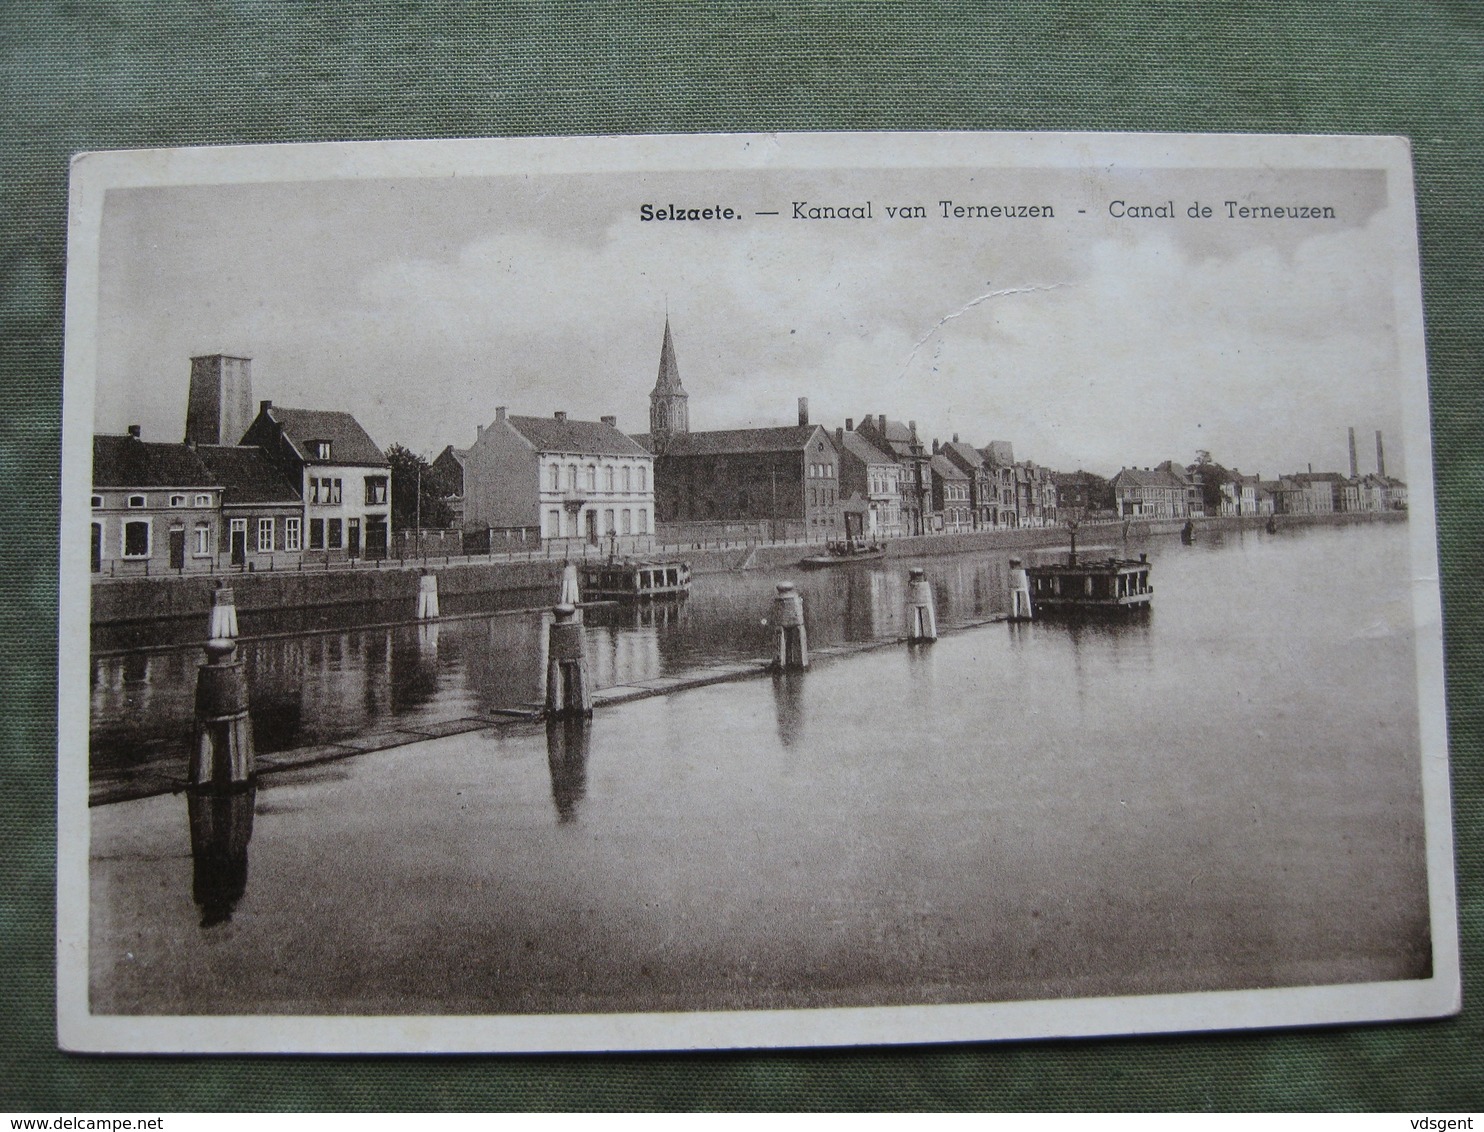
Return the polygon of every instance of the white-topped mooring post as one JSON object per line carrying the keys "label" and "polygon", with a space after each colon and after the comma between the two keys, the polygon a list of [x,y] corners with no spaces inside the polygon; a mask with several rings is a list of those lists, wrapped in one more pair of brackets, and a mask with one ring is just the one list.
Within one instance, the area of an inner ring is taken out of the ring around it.
{"label": "white-topped mooring post", "polygon": [[214,593],[213,604],[208,627],[208,639],[223,640],[235,640],[239,634],[234,592],[230,587],[219,587]]}
{"label": "white-topped mooring post", "polygon": [[582,623],[581,599],[577,568],[577,564],[569,561],[564,564],[558,599],[558,605],[568,605],[573,607],[576,612],[575,616],[578,623]]}
{"label": "white-topped mooring post", "polygon": [[1009,561],[1008,587],[1009,591],[1009,621],[1028,621],[1032,619],[1032,605],[1028,574],[1020,558],[1012,557]]}
{"label": "white-topped mooring post", "polygon": [[805,625],[803,600],[791,582],[782,582],[777,584],[773,607],[772,621],[777,631],[778,669],[782,671],[800,671],[808,668],[807,634]]}
{"label": "white-topped mooring post", "polygon": [[909,575],[906,615],[907,625],[907,639],[909,644],[930,643],[936,641],[938,635],[936,622],[935,601],[931,585],[926,578],[925,571],[920,568],[911,568]]}
{"label": "white-topped mooring post", "polygon": [[[211,619],[212,638],[205,643],[207,661],[198,668],[190,775],[191,786],[222,790],[251,782],[255,769],[246,680],[242,662],[236,658],[236,615],[231,589],[216,590]],[[230,632],[232,636],[215,635],[218,630]]]}
{"label": "white-topped mooring post", "polygon": [[420,575],[417,612],[417,619],[421,621],[434,620],[440,617],[438,589],[438,576],[433,573],[424,573]]}
{"label": "white-topped mooring post", "polygon": [[548,642],[546,711],[549,718],[576,716],[591,716],[593,711],[591,689],[588,678],[585,636],[577,611],[572,605],[563,603],[554,607]]}

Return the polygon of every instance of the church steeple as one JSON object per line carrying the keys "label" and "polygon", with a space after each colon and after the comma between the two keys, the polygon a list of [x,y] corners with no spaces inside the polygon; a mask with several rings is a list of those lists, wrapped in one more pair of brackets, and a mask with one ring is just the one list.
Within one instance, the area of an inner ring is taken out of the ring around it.
{"label": "church steeple", "polygon": [[688,432],[688,395],[682,387],[667,314],[665,325],[657,381],[650,395],[650,431],[657,448],[662,448],[666,440],[674,435]]}

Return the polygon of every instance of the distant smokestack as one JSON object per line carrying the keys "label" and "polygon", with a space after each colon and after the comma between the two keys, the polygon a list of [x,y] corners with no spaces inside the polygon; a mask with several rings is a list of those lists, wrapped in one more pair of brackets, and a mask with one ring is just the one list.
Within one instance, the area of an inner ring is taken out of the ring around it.
{"label": "distant smokestack", "polygon": [[809,424],[808,401],[808,397],[798,397],[798,423],[801,427]]}
{"label": "distant smokestack", "polygon": [[845,418],[844,431],[854,432],[854,418]]}
{"label": "distant smokestack", "polygon": [[616,429],[617,421],[616,415],[605,415],[600,418],[602,423]]}
{"label": "distant smokestack", "polygon": [[1354,427],[1350,427],[1348,431],[1349,458],[1350,474],[1351,479],[1358,479],[1358,467],[1357,460],[1355,431]]}
{"label": "distant smokestack", "polygon": [[1381,430],[1377,430],[1375,434],[1378,475],[1385,477],[1384,452],[1382,434]]}

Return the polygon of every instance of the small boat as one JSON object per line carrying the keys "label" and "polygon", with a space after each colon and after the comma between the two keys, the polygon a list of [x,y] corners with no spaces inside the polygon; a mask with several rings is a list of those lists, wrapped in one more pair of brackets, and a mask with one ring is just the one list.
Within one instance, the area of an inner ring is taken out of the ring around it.
{"label": "small boat", "polygon": [[1112,557],[1099,560],[1080,560],[1074,551],[1064,562],[1027,567],[1033,617],[1054,616],[1076,616],[1138,613],[1150,608],[1154,591],[1149,581],[1151,565],[1145,553],[1135,560]]}
{"label": "small boat", "polygon": [[827,543],[825,553],[808,556],[800,560],[799,566],[806,568],[820,568],[841,565],[865,560],[881,558],[885,556],[885,544],[855,539],[847,539]]}
{"label": "small boat", "polygon": [[691,580],[690,564],[683,561],[644,561],[611,559],[604,562],[584,566],[581,592],[584,600],[631,600],[682,595],[688,593]]}

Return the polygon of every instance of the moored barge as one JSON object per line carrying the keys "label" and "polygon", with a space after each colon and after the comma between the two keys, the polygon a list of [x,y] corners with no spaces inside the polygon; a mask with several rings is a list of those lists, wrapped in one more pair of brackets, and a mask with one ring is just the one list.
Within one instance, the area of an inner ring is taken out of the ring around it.
{"label": "moored barge", "polygon": [[1064,562],[1033,566],[1026,568],[1033,617],[1054,616],[1125,615],[1146,611],[1151,607],[1153,590],[1149,582],[1151,565],[1145,553],[1135,560],[1112,557],[1100,560],[1081,560],[1073,551]]}
{"label": "moored barge", "polygon": [[583,566],[582,596],[587,600],[630,600],[683,595],[688,593],[691,581],[690,563],[682,561],[640,561],[611,559]]}

